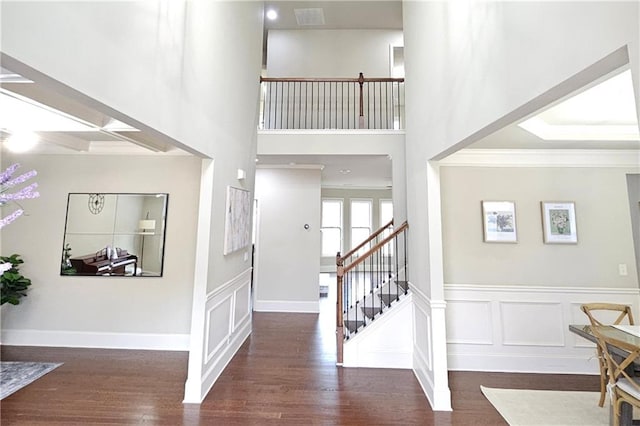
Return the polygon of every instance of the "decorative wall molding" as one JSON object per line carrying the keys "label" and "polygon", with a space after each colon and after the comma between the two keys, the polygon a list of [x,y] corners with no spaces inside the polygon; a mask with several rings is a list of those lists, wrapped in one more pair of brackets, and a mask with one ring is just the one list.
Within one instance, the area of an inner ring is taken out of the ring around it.
{"label": "decorative wall molding", "polygon": [[434,411],[451,411],[451,398],[445,372],[441,377],[435,370],[442,367],[443,371],[447,371],[447,360],[443,341],[441,349],[435,349],[437,343],[433,339],[443,338],[444,330],[444,311],[447,304],[444,300],[432,300],[423,292],[410,283],[410,288],[413,294],[414,330],[413,359],[413,371],[431,406]]}
{"label": "decorative wall molding", "polygon": [[[216,289],[208,293],[205,309],[205,321],[203,355],[203,372],[201,386],[201,400],[207,394],[219,376],[251,332],[251,301],[249,296],[251,283],[251,267]],[[197,403],[202,401],[187,400],[185,396],[185,402]]]}
{"label": "decorative wall molding", "polygon": [[10,329],[2,329],[1,345],[26,346],[66,347],[87,348],[154,350],[179,351],[189,351],[189,334],[164,334],[130,333],[94,332],[65,331]]}
{"label": "decorative wall molding", "polygon": [[445,296],[449,306],[446,312],[447,325],[448,365],[450,370],[549,373],[599,374],[593,344],[569,331],[569,324],[585,324],[589,322],[580,309],[580,304],[597,301],[630,304],[635,312],[639,312],[640,302],[640,288],[596,288],[447,284],[445,288]]}
{"label": "decorative wall molding", "polygon": [[467,166],[482,167],[608,167],[618,167],[640,169],[640,150],[608,150],[586,149],[463,149],[439,161],[439,166],[454,166],[463,167]]}
{"label": "decorative wall molding", "polygon": [[263,300],[256,300],[253,307],[256,312],[284,312],[307,313],[319,313],[319,301],[285,301]]}

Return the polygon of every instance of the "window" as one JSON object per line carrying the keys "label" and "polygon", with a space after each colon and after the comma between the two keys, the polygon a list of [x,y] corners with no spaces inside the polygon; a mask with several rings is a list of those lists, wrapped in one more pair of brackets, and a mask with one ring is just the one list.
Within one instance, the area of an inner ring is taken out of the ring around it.
{"label": "window", "polygon": [[[380,228],[390,222],[393,218],[393,204],[391,200],[380,199]],[[389,256],[393,256],[394,250],[394,244],[389,244],[387,250],[386,248],[385,254]],[[392,225],[389,230],[385,231],[382,235],[383,239],[388,236],[393,232],[394,226]]]}
{"label": "window", "polygon": [[371,230],[372,224],[372,200],[351,200],[351,248],[353,248],[368,238],[372,232]]}
{"label": "window", "polygon": [[391,200],[380,199],[380,227],[382,227],[393,219],[393,204]]}
{"label": "window", "polygon": [[322,247],[322,257],[334,257],[338,252],[342,252],[342,225],[343,221],[342,217],[343,204],[342,200],[336,199],[322,199],[321,225]]}

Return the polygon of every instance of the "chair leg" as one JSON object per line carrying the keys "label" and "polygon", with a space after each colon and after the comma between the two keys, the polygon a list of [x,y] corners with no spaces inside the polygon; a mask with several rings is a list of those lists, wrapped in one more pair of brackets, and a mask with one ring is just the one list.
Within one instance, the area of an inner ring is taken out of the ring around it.
{"label": "chair leg", "polygon": [[603,407],[606,395],[606,386],[608,381],[608,377],[607,368],[603,354],[600,347],[598,345],[597,349],[597,353],[600,370],[600,394],[599,407]]}

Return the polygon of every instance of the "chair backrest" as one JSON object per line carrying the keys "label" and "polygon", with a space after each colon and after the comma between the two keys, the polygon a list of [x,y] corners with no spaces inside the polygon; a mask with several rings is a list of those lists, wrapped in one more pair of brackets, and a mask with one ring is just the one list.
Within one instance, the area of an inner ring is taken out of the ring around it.
{"label": "chair backrest", "polygon": [[[636,387],[638,392],[640,392],[640,384],[631,377],[634,374],[629,372],[629,370],[633,371],[633,367],[629,367],[635,362],[640,362],[640,347],[629,342],[612,337],[605,334],[601,327],[592,327],[592,331],[594,335],[598,340],[598,344],[603,348],[603,354],[608,365],[609,377],[609,382],[612,384],[622,378],[625,378]],[[620,360],[622,357],[613,357],[610,350],[611,346],[617,347],[629,353],[624,359]]]}
{"label": "chair backrest", "polygon": [[[631,306],[622,304],[604,303],[589,303],[581,305],[581,309],[587,316],[592,326],[613,325],[621,324],[625,318],[628,320],[629,325],[634,325],[634,322],[631,310]],[[597,318],[597,311],[619,312],[619,313],[613,322],[604,323]]]}

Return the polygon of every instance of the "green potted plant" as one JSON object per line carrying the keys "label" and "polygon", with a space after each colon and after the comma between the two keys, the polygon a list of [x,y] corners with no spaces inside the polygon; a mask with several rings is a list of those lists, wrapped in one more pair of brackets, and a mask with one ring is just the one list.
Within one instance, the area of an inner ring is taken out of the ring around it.
{"label": "green potted plant", "polygon": [[10,256],[0,256],[0,261],[6,266],[11,265],[11,267],[4,271],[0,277],[0,305],[7,303],[14,305],[20,304],[20,299],[27,296],[26,291],[31,284],[31,280],[19,273],[19,265],[24,262],[17,253]]}

